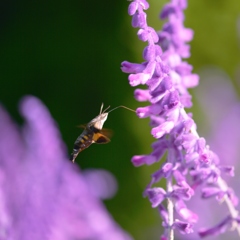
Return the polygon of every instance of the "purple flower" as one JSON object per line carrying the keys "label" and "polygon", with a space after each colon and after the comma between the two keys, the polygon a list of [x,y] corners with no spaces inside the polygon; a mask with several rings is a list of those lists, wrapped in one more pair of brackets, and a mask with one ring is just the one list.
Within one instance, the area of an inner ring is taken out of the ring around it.
{"label": "purple flower", "polygon": [[236,224],[236,222],[229,216],[228,216],[219,223],[215,226],[211,228],[207,229],[200,229],[199,234],[202,237],[218,235],[225,232],[227,228],[230,228],[234,225],[232,224]]}
{"label": "purple flower", "polygon": [[[193,225],[199,217],[188,208],[187,203],[194,195],[197,189],[202,189],[202,199],[215,198],[226,202],[229,209],[231,222],[238,226],[238,232],[240,228],[237,220],[238,214],[235,208],[236,203],[234,194],[222,178],[222,172],[228,172],[233,176],[233,168],[220,166],[218,156],[211,151],[204,138],[200,138],[191,115],[186,113],[185,108],[192,107],[191,96],[187,89],[197,86],[199,79],[198,75],[192,73],[192,66],[182,59],[190,57],[190,49],[187,43],[193,38],[193,30],[184,28],[184,15],[183,11],[187,6],[187,0],[173,0],[164,6],[160,15],[161,19],[168,19],[161,31],[157,32],[147,24],[147,16],[144,11],[149,7],[145,0],[135,0],[130,3],[129,13],[132,17],[132,26],[139,28],[138,35],[139,39],[148,43],[143,52],[144,63],[131,63],[126,61],[122,62],[122,71],[129,74],[128,80],[131,86],[146,85],[147,89],[136,89],[134,93],[136,100],[149,102],[148,106],[138,108],[136,112],[140,119],[149,117],[152,128],[151,133],[157,140],[152,146],[154,151],[149,155],[133,156],[132,161],[135,166],[148,165],[159,161],[165,155],[161,168],[154,173],[150,182],[144,192],[144,196],[148,196],[153,208],[158,208],[165,229],[161,239],[172,239],[174,229],[182,233],[193,233]],[[222,232],[222,229],[229,229],[225,223],[230,221],[224,221],[216,226],[217,230],[210,228],[200,232],[200,236],[209,235]],[[152,185],[158,183],[162,178],[166,178],[166,189],[158,187],[152,187]],[[161,206],[165,200],[168,204],[167,211]],[[181,218],[180,221],[175,215]]]}
{"label": "purple flower", "polygon": [[56,124],[43,104],[37,98],[28,96],[23,99],[20,106],[20,111],[26,122],[22,130],[12,121],[6,111],[0,106],[0,200],[0,208],[1,214],[0,219],[1,229],[0,238],[11,240],[36,240],[49,239],[53,240],[80,239],[104,240],[109,239],[128,240],[132,238],[126,233],[115,223],[107,212],[100,200],[92,194],[87,183],[87,179],[79,170],[77,166],[73,164],[67,159],[66,150]]}

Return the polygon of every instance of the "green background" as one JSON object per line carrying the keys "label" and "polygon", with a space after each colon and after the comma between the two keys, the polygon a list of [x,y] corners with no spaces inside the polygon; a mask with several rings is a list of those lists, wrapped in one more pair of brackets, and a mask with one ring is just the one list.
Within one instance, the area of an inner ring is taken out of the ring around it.
{"label": "green background", "polygon": [[[69,154],[76,138],[81,131],[76,125],[88,122],[98,114],[102,102],[113,107],[123,105],[134,109],[145,104],[136,102],[133,97],[133,89],[128,85],[127,75],[121,72],[120,67],[121,61],[142,62],[142,52],[144,44],[139,41],[136,35],[137,30],[131,27],[131,18],[127,15],[128,1],[100,1],[96,0],[86,1],[58,1],[54,0],[42,1],[0,1],[0,100],[16,121],[22,124],[23,120],[18,114],[17,105],[22,96],[29,94],[39,97],[46,105],[59,126],[63,140],[67,144]],[[113,129],[114,135],[110,144],[104,145],[94,145],[81,153],[77,160],[82,169],[93,168],[105,168],[115,175],[119,184],[119,190],[114,198],[105,202],[108,209],[118,223],[138,240],[159,239],[161,221],[156,210],[151,209],[150,202],[142,197],[142,193],[150,178],[150,174],[159,168],[159,164],[137,168],[133,167],[130,161],[131,157],[136,154],[147,154],[151,152],[150,144],[154,141],[150,134],[148,119],[138,119],[135,114],[120,108],[109,115],[105,127]],[[239,90],[240,62],[240,39],[239,0],[205,0],[203,1],[191,1],[186,12],[186,26],[191,28],[195,31],[194,39],[191,43],[191,57],[189,61],[194,67],[195,74],[205,65],[215,65],[225,70],[230,76],[237,91]],[[162,24],[157,18],[164,1],[150,1],[150,8],[147,12],[149,17],[149,24],[159,30]],[[198,108],[192,108],[197,123],[202,121]]]}

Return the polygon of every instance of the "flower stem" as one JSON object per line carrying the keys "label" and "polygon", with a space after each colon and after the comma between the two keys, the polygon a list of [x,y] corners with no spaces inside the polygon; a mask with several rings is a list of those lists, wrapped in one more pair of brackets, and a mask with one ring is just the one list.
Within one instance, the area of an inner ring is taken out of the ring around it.
{"label": "flower stem", "polygon": [[[168,218],[168,223],[169,227],[168,238],[170,240],[174,240],[174,232],[172,227],[171,226],[173,225],[174,221],[174,206],[173,202],[171,198],[167,198],[167,202]],[[168,178],[167,181],[167,188],[168,192],[171,192],[172,190],[172,178]]]}
{"label": "flower stem", "polygon": [[[224,195],[223,202],[224,200],[229,210],[230,214],[233,219],[237,217],[238,217],[238,211],[237,211],[229,197],[225,194],[225,197]],[[218,179],[218,184],[220,188],[224,191],[227,191],[229,188],[224,180],[219,176]],[[240,238],[240,228],[239,224],[235,221],[234,221],[232,226],[233,230],[236,230]]]}

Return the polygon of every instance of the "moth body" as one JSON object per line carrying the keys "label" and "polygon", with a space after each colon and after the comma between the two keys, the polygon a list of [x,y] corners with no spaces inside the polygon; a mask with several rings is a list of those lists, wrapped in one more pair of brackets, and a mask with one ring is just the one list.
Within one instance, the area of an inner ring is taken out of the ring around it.
{"label": "moth body", "polygon": [[107,119],[109,113],[114,110],[121,107],[129,110],[135,112],[135,111],[124,106],[119,106],[113,109],[108,112],[106,112],[109,108],[110,106],[103,111],[102,112],[103,107],[103,103],[101,106],[99,115],[97,116],[93,119],[85,126],[84,125],[84,130],[78,137],[74,143],[73,151],[70,157],[70,161],[74,162],[78,154],[85,149],[89,147],[92,143],[103,144],[110,142],[110,131],[106,129],[102,129],[104,124]]}
{"label": "moth body", "polygon": [[[89,147],[92,143],[96,143],[101,144],[108,143],[110,140],[107,135],[107,131],[102,131],[103,126],[105,121],[107,120],[108,114],[109,113],[102,112],[103,105],[102,105],[100,110],[100,114],[89,122],[82,133],[80,134],[74,143],[73,151],[70,157],[70,160],[74,162],[78,154],[85,149]],[[107,110],[106,108],[105,111]]]}

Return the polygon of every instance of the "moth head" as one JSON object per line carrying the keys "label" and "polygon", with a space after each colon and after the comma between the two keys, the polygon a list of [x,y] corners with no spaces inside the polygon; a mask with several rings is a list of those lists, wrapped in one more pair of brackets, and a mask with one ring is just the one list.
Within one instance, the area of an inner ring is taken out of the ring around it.
{"label": "moth head", "polygon": [[99,115],[92,120],[88,125],[88,127],[94,126],[96,129],[101,130],[102,130],[102,128],[104,124],[104,123],[107,119],[109,113],[114,110],[118,108],[124,108],[131,111],[135,112],[135,111],[131,109],[121,105],[110,110],[111,111],[106,112],[110,107],[109,105],[104,111],[103,108],[103,102],[100,109],[100,111]]}
{"label": "moth head", "polygon": [[91,126],[95,126],[93,127],[99,130],[101,130],[103,126],[105,121],[107,120],[108,114],[109,113],[103,113],[99,115],[95,118],[88,124]]}
{"label": "moth head", "polygon": [[102,110],[103,108],[103,102],[100,109],[100,112],[98,116],[91,120],[91,121],[88,125],[89,127],[93,126],[95,128],[99,130],[101,130],[103,126],[105,121],[106,121],[108,116],[108,112],[106,112],[109,108],[110,106],[105,109],[106,110]]}

